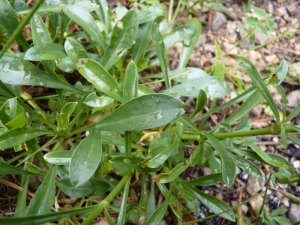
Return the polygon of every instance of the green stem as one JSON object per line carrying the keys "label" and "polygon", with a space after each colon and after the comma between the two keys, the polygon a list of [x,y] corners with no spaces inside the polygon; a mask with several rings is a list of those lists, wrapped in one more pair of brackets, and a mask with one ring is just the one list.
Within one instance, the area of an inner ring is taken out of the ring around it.
{"label": "green stem", "polygon": [[86,220],[81,224],[83,225],[91,225],[94,220],[104,209],[116,196],[121,190],[124,186],[128,180],[130,180],[133,173],[134,172],[128,172],[122,179],[118,184],[110,193],[104,200],[102,200],[92,214],[90,214]]}
{"label": "green stem", "polygon": [[22,30],[28,22],[32,16],[36,11],[41,4],[42,4],[44,0],[37,0],[36,4],[33,7],[29,13],[29,14],[26,15],[17,28],[9,39],[3,47],[2,51],[0,53],[0,58],[2,57],[7,50],[11,45],[18,35]]}
{"label": "green stem", "polygon": [[[224,133],[220,133],[214,134],[214,137],[218,139],[232,138],[236,137],[255,136],[262,135],[266,135],[270,134],[275,135],[279,135],[281,131],[281,130],[280,126],[271,126],[271,127],[259,129],[244,131],[236,131]],[[193,141],[194,140],[201,140],[201,139],[200,135],[195,135],[183,134],[181,137],[182,140],[189,140]],[[286,132],[289,133],[299,133],[293,129],[289,128],[286,128]]]}
{"label": "green stem", "polygon": [[132,135],[132,131],[125,131],[125,153],[127,157],[131,156],[131,147]]}

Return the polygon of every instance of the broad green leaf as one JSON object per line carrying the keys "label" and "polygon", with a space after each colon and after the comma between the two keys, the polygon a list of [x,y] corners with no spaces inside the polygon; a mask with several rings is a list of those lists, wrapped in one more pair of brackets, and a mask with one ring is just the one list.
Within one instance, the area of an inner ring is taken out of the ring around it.
{"label": "broad green leaf", "polygon": [[28,49],[25,54],[24,59],[33,61],[52,60],[59,59],[63,58],[67,56],[64,50],[63,46],[60,45],[55,43],[45,43],[47,44],[42,44],[36,45]]}
{"label": "broad green leaf", "polygon": [[275,22],[273,18],[272,17],[270,18],[266,18],[266,23],[268,27],[270,32],[273,32],[275,29]]}
{"label": "broad green leaf", "polygon": [[252,9],[255,14],[259,16],[264,18],[267,17],[271,16],[271,14],[266,13],[266,11],[264,9],[260,8],[254,8]]}
{"label": "broad green leaf", "polygon": [[200,88],[198,95],[196,103],[196,106],[194,111],[192,115],[190,116],[192,117],[202,110],[206,104],[207,102],[207,96],[205,92],[201,89]]}
{"label": "broad green leaf", "polygon": [[144,225],[146,225],[159,224],[162,220],[165,215],[166,212],[171,199],[171,192],[169,192],[169,193],[164,201],[154,212],[145,222]]}
{"label": "broad green leaf", "polygon": [[[63,71],[69,73],[73,73],[76,68],[76,64],[75,67],[71,59],[67,56],[68,57],[65,57],[55,60],[55,63],[58,68]],[[42,63],[44,62],[43,60]]]}
{"label": "broad green leaf", "polygon": [[92,182],[88,181],[83,184],[76,187],[73,186],[70,180],[71,179],[61,179],[63,180],[56,181],[56,183],[60,190],[70,197],[81,198],[87,196],[88,196],[93,193],[94,189]]}
{"label": "broad green leaf", "polygon": [[280,208],[278,209],[274,209],[276,210],[272,211],[271,216],[277,216],[283,214],[287,212],[287,209],[284,209]]}
{"label": "broad green leaf", "polygon": [[217,214],[227,211],[227,212],[220,215],[220,216],[229,220],[230,221],[235,222],[235,215],[231,210],[230,212],[230,207],[220,200],[219,199],[205,193],[195,188],[188,186],[184,185],[185,189],[192,191],[197,198],[201,201],[201,203],[205,205],[208,209]]}
{"label": "broad green leaf", "polygon": [[98,27],[94,19],[90,13],[84,8],[75,4],[73,5],[64,5],[62,8],[63,12],[70,18],[80,25],[89,35],[92,39],[100,45],[102,49],[106,49],[106,41],[102,33]]}
{"label": "broad green leaf", "polygon": [[162,142],[158,145],[153,148],[149,149],[149,152],[145,160],[139,164],[141,166],[147,168],[147,167],[152,168],[156,168],[162,165],[169,157],[176,148],[177,146],[178,148],[178,136],[172,134],[171,139],[167,142],[164,143]]}
{"label": "broad green leaf", "polygon": [[206,93],[207,97],[219,98],[228,95],[231,91],[229,85],[225,82],[215,77],[210,76],[206,77],[190,80],[172,87],[162,92],[173,96],[180,96],[180,97],[184,96],[196,98],[197,97],[200,90],[201,89]]}
{"label": "broad green leaf", "polygon": [[52,166],[47,175],[40,186],[38,188],[30,202],[25,212],[25,215],[28,216],[38,215],[45,214],[50,212],[55,199],[55,182],[56,170],[56,166]]}
{"label": "broad green leaf", "polygon": [[276,121],[280,122],[280,118],[277,106],[276,105],[273,98],[270,93],[268,89],[260,75],[255,67],[252,63],[250,63],[252,62],[244,57],[237,55],[231,55],[229,56],[240,61],[242,64],[247,70],[247,72],[251,79],[254,84],[267,102],[271,109],[274,114]]}
{"label": "broad green leaf", "polygon": [[190,162],[188,159],[186,162],[182,162],[174,167],[170,172],[166,173],[161,173],[157,175],[154,177],[152,178],[158,183],[167,183],[171,182],[179,177],[179,176],[182,172],[186,171],[186,169],[190,166]]}
{"label": "broad green leaf", "polygon": [[[18,19],[14,10],[10,4],[11,3],[7,0],[1,0],[0,3],[0,27],[11,36],[15,31],[17,28],[19,24]],[[16,40],[22,47],[25,50],[29,48],[29,45],[26,40],[22,34],[23,33],[19,33],[16,38]]]}
{"label": "broad green leaf", "polygon": [[133,157],[126,157],[120,156],[109,160],[109,161],[114,168],[118,170],[125,171],[135,170],[138,172],[143,173],[147,173],[154,172],[160,169],[161,168],[144,168],[138,165],[145,160],[143,158]]}
{"label": "broad green leaf", "polygon": [[5,162],[0,160],[0,169],[1,167],[0,173],[1,177],[3,175],[9,174],[26,175],[33,175],[35,176],[39,174],[34,173],[24,170],[20,169]]}
{"label": "broad green leaf", "polygon": [[96,93],[94,92],[90,94],[85,98],[84,103],[85,104],[91,107],[93,107],[100,108],[105,107],[113,103],[114,101],[114,99],[110,97],[102,95],[103,96],[98,97]]}
{"label": "broad green leaf", "polygon": [[0,109],[0,114],[1,122],[6,126],[12,127],[15,128],[22,128],[26,125],[27,121],[27,118],[24,109],[20,107],[17,103],[17,98],[15,97],[16,98],[7,99],[2,105]]}
{"label": "broad green leaf", "polygon": [[21,144],[24,142],[43,135],[55,135],[55,132],[47,130],[36,129],[32,128],[25,128],[21,129],[16,129],[10,130],[7,132],[1,135],[0,136],[0,149],[5,149],[10,148],[16,145]]}
{"label": "broad green leaf", "polygon": [[99,19],[99,20],[103,22],[108,29],[110,25],[109,23],[110,21],[110,17],[109,13],[110,13],[107,1],[103,0],[94,0],[93,2],[97,4],[95,5],[99,7],[94,11],[96,12]]}
{"label": "broad green leaf", "polygon": [[137,97],[138,87],[138,71],[136,66],[134,62],[132,61],[131,60],[127,67],[126,71],[125,76],[123,87],[123,100],[122,102],[124,103],[136,97]]}
{"label": "broad green leaf", "polygon": [[38,14],[34,14],[32,18],[31,19],[31,32],[32,38],[34,45],[39,45],[43,44],[52,43],[52,41],[50,35],[46,26],[42,19]]}
{"label": "broad green leaf", "polygon": [[284,217],[286,215],[282,216],[275,216],[271,218],[276,221],[278,224],[287,225],[292,225],[292,223],[288,218]]}
{"label": "broad green leaf", "polygon": [[126,131],[139,130],[152,128],[162,126],[168,123],[177,118],[184,113],[183,109],[184,105],[181,101],[175,98],[168,95],[162,94],[149,94],[147,95],[141,96],[129,101],[122,105],[114,111],[108,116],[98,122],[97,123],[86,128],[90,130],[96,129],[108,131],[115,131],[119,132]]}
{"label": "broad green leaf", "polygon": [[103,194],[107,191],[109,190],[110,184],[105,181],[92,177],[89,181],[93,184],[94,188],[94,191],[90,194],[88,195],[91,196],[98,196]]}
{"label": "broad green leaf", "polygon": [[204,186],[212,186],[222,182],[223,181],[222,174],[220,173],[216,173],[218,174],[214,174],[203,176],[197,179],[188,181],[178,181],[181,183],[187,184],[187,185]]}
{"label": "broad green leaf", "polygon": [[168,72],[166,54],[166,50],[165,45],[163,41],[164,38],[159,29],[160,23],[166,18],[163,16],[159,16],[152,22],[151,29],[151,35],[155,51],[159,60],[160,64],[162,70],[165,83],[167,90],[170,86],[170,84]]}
{"label": "broad green leaf", "polygon": [[72,184],[76,187],[81,185],[88,181],[93,175],[101,161],[102,153],[102,142],[101,137],[99,131],[91,131],[79,144],[74,151],[72,157],[70,164],[70,179]]}
{"label": "broad green leaf", "polygon": [[145,52],[146,49],[148,45],[151,40],[151,22],[147,22],[139,26],[136,37],[135,42],[135,43],[133,46],[132,60],[137,63],[140,58]]}
{"label": "broad green leaf", "polygon": [[86,214],[93,212],[96,208],[98,206],[94,205],[96,206],[91,206],[78,209],[64,211],[39,215],[34,216],[18,217],[4,217],[0,218],[0,224],[3,225],[21,225],[19,224],[26,225],[39,225],[48,222],[56,221],[60,219],[73,216],[88,213]]}
{"label": "broad green leaf", "polygon": [[251,94],[245,102],[232,114],[224,121],[225,123],[232,124],[240,119],[253,109],[256,105],[258,105],[263,98],[260,92],[256,89],[255,88],[255,92]]}
{"label": "broad green leaf", "polygon": [[236,167],[234,161],[229,155],[225,148],[224,147],[215,137],[210,134],[206,133],[203,134],[207,137],[207,138],[213,147],[215,148],[219,155],[222,161],[222,173],[223,179],[227,187],[231,187],[234,182],[236,174]]}
{"label": "broad green leaf", "polygon": [[70,163],[73,152],[68,150],[59,150],[61,151],[56,151],[50,152],[45,155],[44,154],[44,159],[49,163],[56,165],[65,165]]}
{"label": "broad green leaf", "polygon": [[122,101],[121,93],[122,93],[117,83],[112,76],[102,65],[95,61],[91,59],[87,59],[83,65],[78,64],[78,69],[81,74],[99,91],[104,93],[110,97],[111,97],[119,101]]}
{"label": "broad green leaf", "polygon": [[273,166],[281,167],[285,168],[289,168],[290,166],[277,160],[272,159],[272,158],[269,154],[265,153],[262,149],[255,144],[250,142],[246,142],[247,145],[258,154],[261,158],[262,159],[267,163]]}
{"label": "broad green leaf", "polygon": [[258,167],[254,164],[248,160],[245,159],[241,157],[231,154],[231,155],[234,159],[237,166],[240,168],[246,173],[255,177],[259,179],[262,179],[262,174]]}
{"label": "broad green leaf", "polygon": [[283,59],[280,64],[276,71],[273,74],[267,81],[268,81],[268,84],[279,85],[283,82],[286,77],[289,67],[288,68],[288,63]]}
{"label": "broad green leaf", "polygon": [[57,124],[57,130],[67,130],[69,125],[69,120],[77,104],[77,102],[67,102],[63,107],[60,113],[56,116]]}
{"label": "broad green leaf", "polygon": [[78,60],[82,58],[89,58],[83,46],[78,43],[78,42],[73,39],[67,39],[64,44],[64,48],[67,54],[73,63],[73,64],[76,68],[77,63],[77,59]]}
{"label": "broad green leaf", "polygon": [[162,8],[158,4],[154,4],[144,10],[140,10],[139,13],[139,24],[143,24],[154,20],[157,17],[164,14],[162,13],[164,13]]}
{"label": "broad green leaf", "polygon": [[190,36],[185,32],[184,31],[185,27],[183,26],[184,27],[179,27],[171,32],[172,33],[168,33],[164,38],[164,42],[166,50],[167,49],[171,47],[171,46],[177,42],[182,42],[183,44],[184,45],[189,46],[190,44]]}
{"label": "broad green leaf", "polygon": [[191,36],[190,40],[190,44],[191,45],[187,46],[184,45],[181,51],[180,58],[178,66],[179,70],[181,68],[185,68],[186,65],[199,39],[200,35],[202,32],[202,26],[198,19],[196,18],[192,18],[194,19],[189,20],[186,24],[187,29],[185,31]]}
{"label": "broad green leaf", "polygon": [[137,32],[138,28],[138,12],[133,9],[128,11],[124,17],[119,21],[117,23],[114,27],[112,33],[110,43],[103,56],[102,63],[103,66],[108,70],[122,57],[126,54],[127,50],[132,46],[136,37]]}
{"label": "broad green leaf", "polygon": [[18,85],[40,86],[52,88],[62,89],[78,93],[83,93],[83,91],[79,90],[71,85],[67,83],[61,81],[55,78],[50,76],[29,62],[18,57],[11,55],[5,54],[0,60],[0,79],[3,83],[7,84]]}
{"label": "broad green leaf", "polygon": [[257,18],[253,17],[249,16],[251,17],[246,17],[245,22],[245,24],[247,24],[251,26],[256,27],[258,23],[261,23]]}
{"label": "broad green leaf", "polygon": [[188,208],[189,209],[194,213],[198,213],[199,211],[199,204],[198,200],[194,197],[193,193],[192,193],[184,188],[184,186],[180,184],[175,184],[176,189],[180,192],[181,195],[184,200],[185,203]]}

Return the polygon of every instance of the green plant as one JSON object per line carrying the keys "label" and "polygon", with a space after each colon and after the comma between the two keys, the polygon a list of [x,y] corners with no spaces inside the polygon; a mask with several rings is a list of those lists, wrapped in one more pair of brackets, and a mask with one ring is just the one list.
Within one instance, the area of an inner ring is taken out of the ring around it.
{"label": "green plant", "polygon": [[[232,187],[237,174],[242,171],[259,178],[263,176],[252,160],[280,168],[277,177],[282,182],[299,182],[300,177],[286,160],[278,155],[266,153],[257,145],[255,135],[281,135],[281,144],[286,146],[288,139],[299,145],[299,139],[291,134],[299,131],[299,127],[288,124],[300,111],[300,105],[286,116],[286,98],[281,84],[288,71],[288,64],[284,59],[269,79],[263,80],[254,65],[247,59],[238,55],[227,55],[240,63],[240,69],[248,73],[253,83],[251,88],[227,103],[200,115],[209,98],[218,98],[229,94],[231,90],[221,76],[211,76],[201,69],[185,67],[201,32],[201,25],[196,18],[173,30],[164,17],[164,8],[158,4],[147,5],[143,2],[139,6],[143,10],[130,9],[120,6],[113,13],[109,11],[106,1],[64,1],[63,5],[51,2],[41,7],[33,14],[37,7],[17,13],[29,15],[33,43],[27,50],[25,39],[20,32],[27,21],[13,25],[16,30],[12,32],[8,44],[16,39],[23,46],[23,52],[7,54],[4,47],[1,52],[0,67],[1,120],[0,127],[0,149],[5,150],[15,148],[16,156],[5,162],[0,160],[0,175],[11,174],[23,175],[20,186],[24,189],[19,193],[14,218],[0,218],[0,224],[38,224],[54,221],[65,223],[68,216],[74,223],[91,224],[101,212],[111,224],[115,223],[109,212],[118,212],[117,224],[124,224],[129,220],[137,222],[141,218],[145,218],[144,224],[158,224],[163,218],[168,208],[173,212],[179,223],[189,224],[219,215],[231,221],[236,221],[234,209],[215,197],[200,191],[196,186],[209,186],[224,182],[228,188]],[[274,115],[275,124],[267,128],[252,130],[251,121],[246,115],[265,98]],[[238,103],[243,103],[234,113],[211,130],[205,130],[195,124],[210,115]],[[182,42],[183,46],[177,70],[168,71],[166,50],[175,42]],[[56,188],[69,196],[83,199],[74,206],[67,205],[50,214],[56,195]],[[187,169],[194,166],[209,167],[214,173],[187,182],[179,176]],[[27,206],[26,199],[29,177],[34,175],[45,177]],[[199,201],[216,214],[200,220],[194,220],[193,214],[199,211]],[[283,111],[279,112],[267,86],[272,84],[282,96]],[[186,115],[184,109],[187,105],[177,97],[196,99],[196,110],[190,115]],[[137,202],[129,202],[131,183],[140,183],[140,197]],[[49,93],[43,91],[41,96],[35,96],[29,92],[28,86],[38,86],[51,89]],[[160,82],[166,89],[156,93],[147,85]],[[164,201],[156,209],[155,187],[163,195]],[[0,6],[15,11],[8,1],[2,0]],[[184,151],[187,146],[193,151],[186,157]],[[150,73],[153,68],[161,68],[161,73]],[[119,206],[111,202],[121,196]],[[79,25],[78,32],[73,32],[70,27]],[[16,13],[10,13],[9,17],[16,21]],[[100,200],[96,197],[104,194],[104,199]],[[150,174],[152,181],[146,181]]]}

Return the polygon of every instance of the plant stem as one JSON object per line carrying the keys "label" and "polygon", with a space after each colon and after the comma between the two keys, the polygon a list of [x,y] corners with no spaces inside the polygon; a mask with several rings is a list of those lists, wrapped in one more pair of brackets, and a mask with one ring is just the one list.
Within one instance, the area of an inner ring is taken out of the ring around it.
{"label": "plant stem", "polygon": [[130,180],[133,173],[134,172],[128,172],[122,179],[118,184],[110,193],[104,200],[102,200],[92,214],[90,214],[86,220],[81,224],[83,225],[91,225],[94,220],[104,209],[116,196],[121,190],[124,186],[128,180]]}
{"label": "plant stem", "polygon": [[[256,136],[261,135],[267,135],[269,134],[276,135],[280,134],[281,130],[280,126],[271,126],[271,127],[259,129],[244,131],[236,131],[224,133],[220,133],[214,134],[214,137],[218,139],[232,138],[235,137]],[[199,140],[201,139],[200,135],[195,135],[183,134],[181,137],[182,140]],[[299,133],[293,129],[287,128],[286,127],[286,132],[289,133]]]}
{"label": "plant stem", "polygon": [[5,44],[3,47],[2,51],[0,53],[0,58],[2,57],[7,50],[11,45],[18,35],[22,30],[24,27],[28,22],[32,16],[36,11],[41,4],[42,4],[44,0],[37,0],[37,1],[29,13],[26,15],[17,28],[9,39]]}

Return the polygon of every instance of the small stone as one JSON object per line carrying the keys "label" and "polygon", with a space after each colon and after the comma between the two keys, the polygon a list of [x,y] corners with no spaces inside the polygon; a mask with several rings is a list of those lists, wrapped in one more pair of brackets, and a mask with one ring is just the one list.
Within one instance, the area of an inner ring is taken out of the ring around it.
{"label": "small stone", "polygon": [[296,204],[293,203],[291,206],[291,208],[290,208],[288,216],[292,223],[296,223],[296,222],[300,221],[300,205]]}
{"label": "small stone", "polygon": [[238,50],[235,46],[235,45],[225,42],[223,44],[224,51],[227,53],[233,54],[237,54],[238,52]]}
{"label": "small stone", "polygon": [[237,38],[237,34],[235,33],[231,34],[230,33],[227,37],[228,41],[232,44],[236,43]]}
{"label": "small stone", "polygon": [[274,10],[273,4],[270,2],[268,2],[267,11],[271,14],[273,14]]}
{"label": "small stone", "polygon": [[262,187],[261,183],[258,178],[254,177],[255,176],[250,176],[247,182],[247,187],[246,189],[248,193],[252,196],[256,194],[261,190],[262,190]]}
{"label": "small stone", "polygon": [[214,44],[206,44],[205,43],[204,48],[205,51],[215,53],[215,51],[216,49]]}
{"label": "small stone", "polygon": [[272,65],[277,64],[279,63],[279,61],[278,57],[274,54],[270,55],[269,55],[265,57],[265,59],[268,65],[274,64]]}
{"label": "small stone", "polygon": [[259,212],[262,206],[263,202],[263,198],[262,196],[258,196],[258,197],[250,201],[250,204],[253,210],[257,213]]}
{"label": "small stone", "polygon": [[300,9],[295,6],[297,5],[292,4],[287,6],[286,7],[286,8],[288,12],[291,16],[294,16],[300,13]]}
{"label": "small stone", "polygon": [[284,7],[280,7],[277,9],[277,13],[279,16],[283,16],[287,14],[286,8]]}
{"label": "small stone", "polygon": [[300,171],[300,161],[298,160],[296,160],[292,163],[294,167],[298,174]]}
{"label": "small stone", "polygon": [[222,25],[226,23],[227,20],[224,14],[220,12],[215,12],[214,16],[212,20],[212,30],[215,31],[219,29]]}
{"label": "small stone", "polygon": [[282,201],[281,201],[284,206],[289,207],[290,205],[289,199],[285,198],[283,198]]}
{"label": "small stone", "polygon": [[287,105],[292,108],[295,108],[300,102],[300,89],[292,91],[288,94],[287,93],[287,97],[286,97],[288,101],[288,104]]}
{"label": "small stone", "polygon": [[256,51],[250,51],[249,54],[249,60],[253,62],[254,64],[256,61],[260,61],[262,58],[262,56],[260,52]]}

